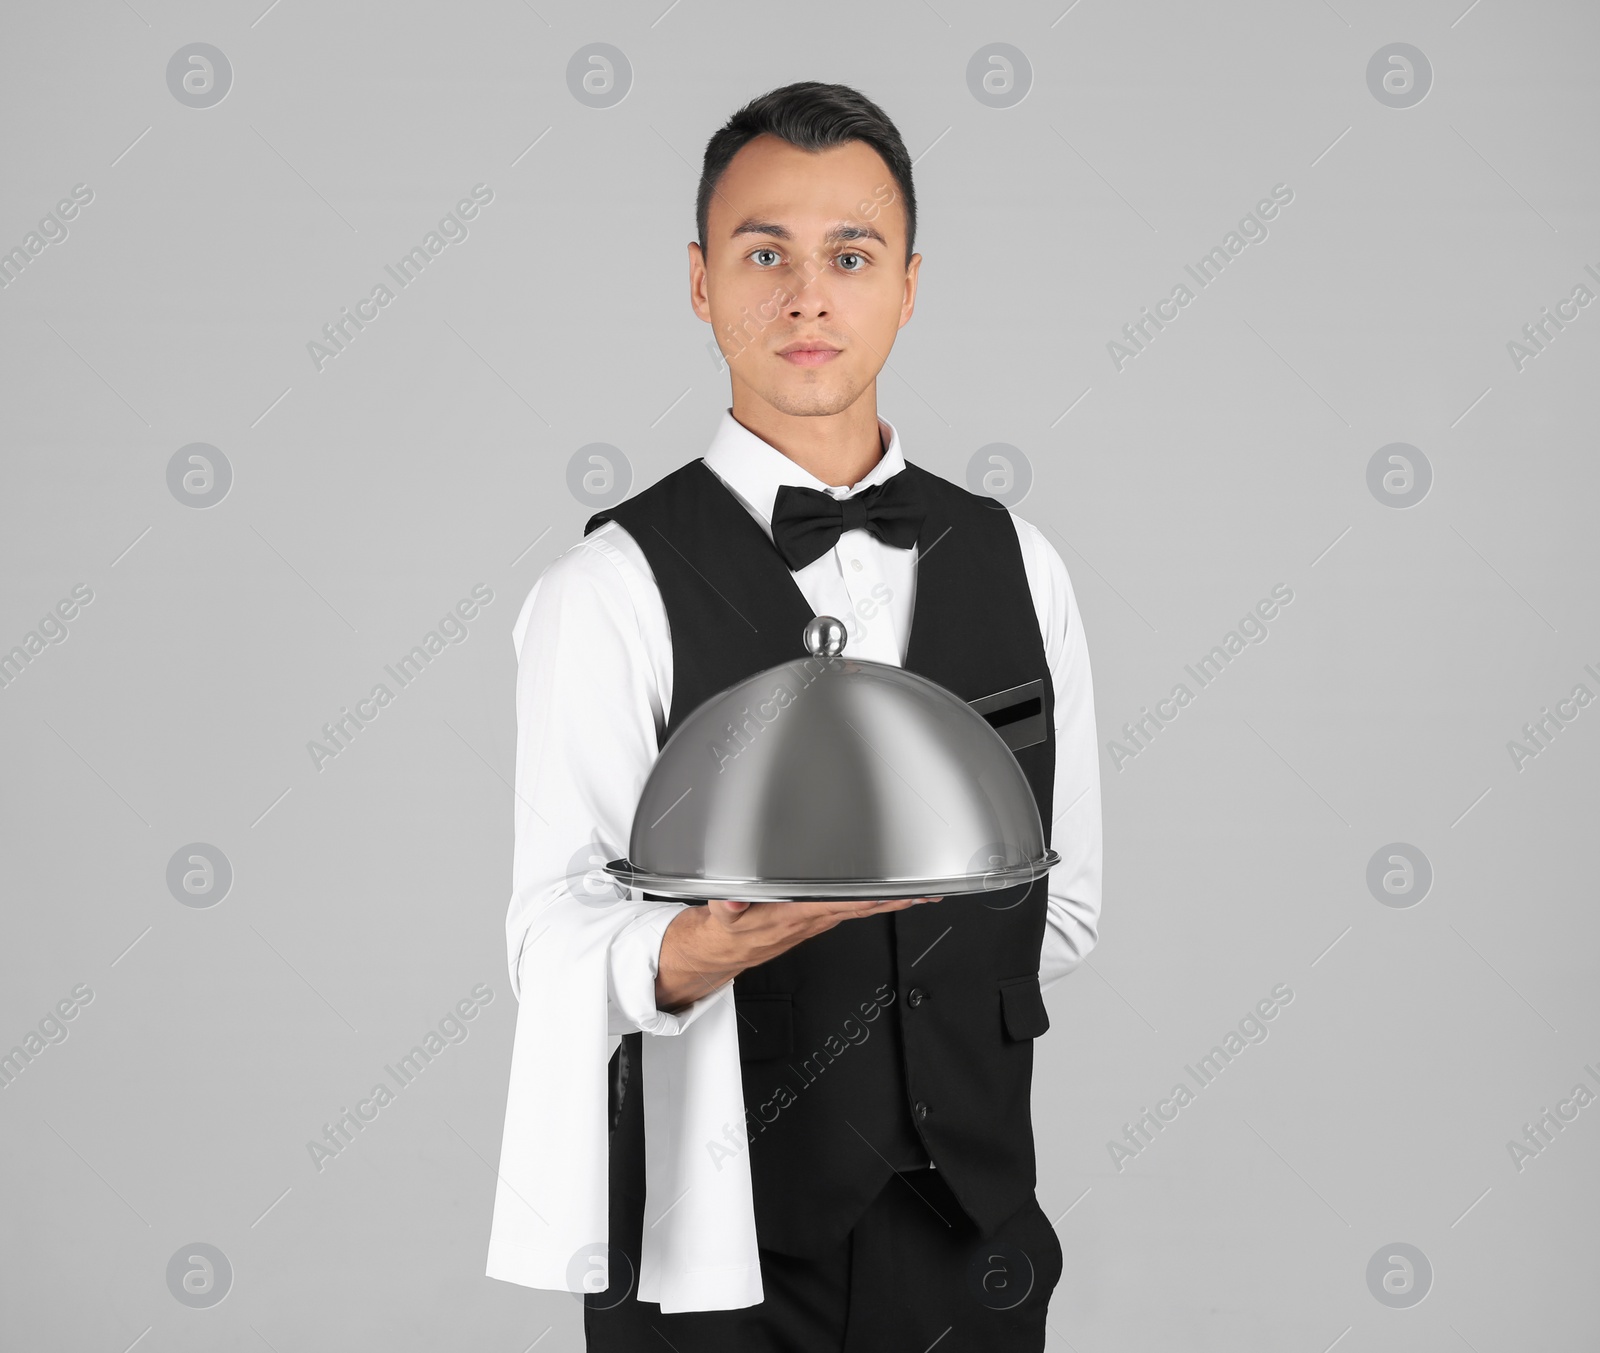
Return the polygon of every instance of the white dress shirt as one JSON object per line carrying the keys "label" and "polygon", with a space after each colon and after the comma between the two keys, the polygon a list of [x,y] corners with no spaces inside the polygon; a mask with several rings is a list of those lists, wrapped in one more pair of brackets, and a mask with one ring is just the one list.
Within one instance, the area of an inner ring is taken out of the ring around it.
{"label": "white dress shirt", "polygon": [[[656,1009],[655,986],[662,935],[686,903],[653,901],[616,889],[600,866],[627,855],[633,814],[672,709],[673,655],[667,612],[644,555],[625,528],[611,520],[567,550],[543,571],[522,606],[511,635],[518,654],[513,884],[506,925],[510,982],[519,1004],[487,1274],[525,1286],[581,1292],[633,1277],[606,1264],[608,1134],[606,1064],[621,1034],[642,1030],[643,1067],[633,1069],[645,1096],[647,1197],[638,1296],[665,1311],[737,1308],[762,1301],[747,1151],[728,1159],[727,1144],[741,1140],[744,1106],[732,983],[672,1014]],[[1080,963],[1096,943],[1101,891],[1101,803],[1090,662],[1076,601],[1063,561],[1038,528],[1011,512],[1054,686],[1053,846],[1063,858],[1051,871],[1039,980],[1046,990]],[[846,655],[903,666],[914,600],[916,548],[900,549],[856,528],[792,577],[815,612],[847,623]],[[905,467],[898,434],[880,418],[885,454],[864,478],[848,488],[826,485],[737,422],[727,410],[703,459],[767,534],[778,487],[801,484],[843,499],[881,482]]]}

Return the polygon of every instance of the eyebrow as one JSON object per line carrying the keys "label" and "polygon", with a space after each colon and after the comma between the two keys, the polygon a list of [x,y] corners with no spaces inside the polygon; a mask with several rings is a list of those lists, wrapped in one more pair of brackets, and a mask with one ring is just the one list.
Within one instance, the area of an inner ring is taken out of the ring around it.
{"label": "eyebrow", "polygon": [[[874,227],[865,224],[836,222],[830,227],[824,237],[824,244],[830,244],[860,240],[873,240],[887,247],[887,241]],[[786,241],[793,241],[792,231],[780,223],[747,218],[739,223],[731,232],[730,239],[746,234],[766,235]]]}

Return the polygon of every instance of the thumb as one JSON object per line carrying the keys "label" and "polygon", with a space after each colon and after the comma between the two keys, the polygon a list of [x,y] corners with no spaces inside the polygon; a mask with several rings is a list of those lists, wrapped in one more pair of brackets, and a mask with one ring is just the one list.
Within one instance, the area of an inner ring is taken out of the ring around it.
{"label": "thumb", "polygon": [[716,900],[714,905],[723,909],[725,915],[736,916],[744,911],[752,904],[748,901],[730,900]]}

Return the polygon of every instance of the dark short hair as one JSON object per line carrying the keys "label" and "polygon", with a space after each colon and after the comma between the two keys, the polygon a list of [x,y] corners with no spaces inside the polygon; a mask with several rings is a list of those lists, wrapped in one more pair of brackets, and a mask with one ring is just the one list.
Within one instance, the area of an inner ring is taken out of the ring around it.
{"label": "dark short hair", "polygon": [[880,107],[849,86],[806,81],[784,86],[757,97],[735,112],[707,143],[697,197],[696,216],[697,236],[702,252],[706,251],[709,204],[713,191],[734,156],[749,140],[768,133],[806,151],[817,151],[850,141],[860,141],[875,149],[887,165],[903,205],[906,222],[906,264],[913,254],[916,217],[911,161],[897,128]]}

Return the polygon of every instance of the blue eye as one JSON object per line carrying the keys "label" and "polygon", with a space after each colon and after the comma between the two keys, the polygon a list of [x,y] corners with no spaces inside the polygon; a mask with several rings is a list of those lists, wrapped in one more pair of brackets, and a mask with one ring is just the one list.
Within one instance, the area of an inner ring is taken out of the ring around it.
{"label": "blue eye", "polygon": [[[777,256],[777,251],[770,248],[762,248],[755,251],[751,254],[752,259],[759,259],[759,256],[763,254]],[[768,265],[758,265],[759,266],[770,266]]]}
{"label": "blue eye", "polygon": [[[865,257],[858,253],[853,252],[840,255],[840,259],[849,258],[854,258],[861,261],[860,262],[863,267],[865,263]],[[861,267],[845,268],[846,271],[860,271]]]}

